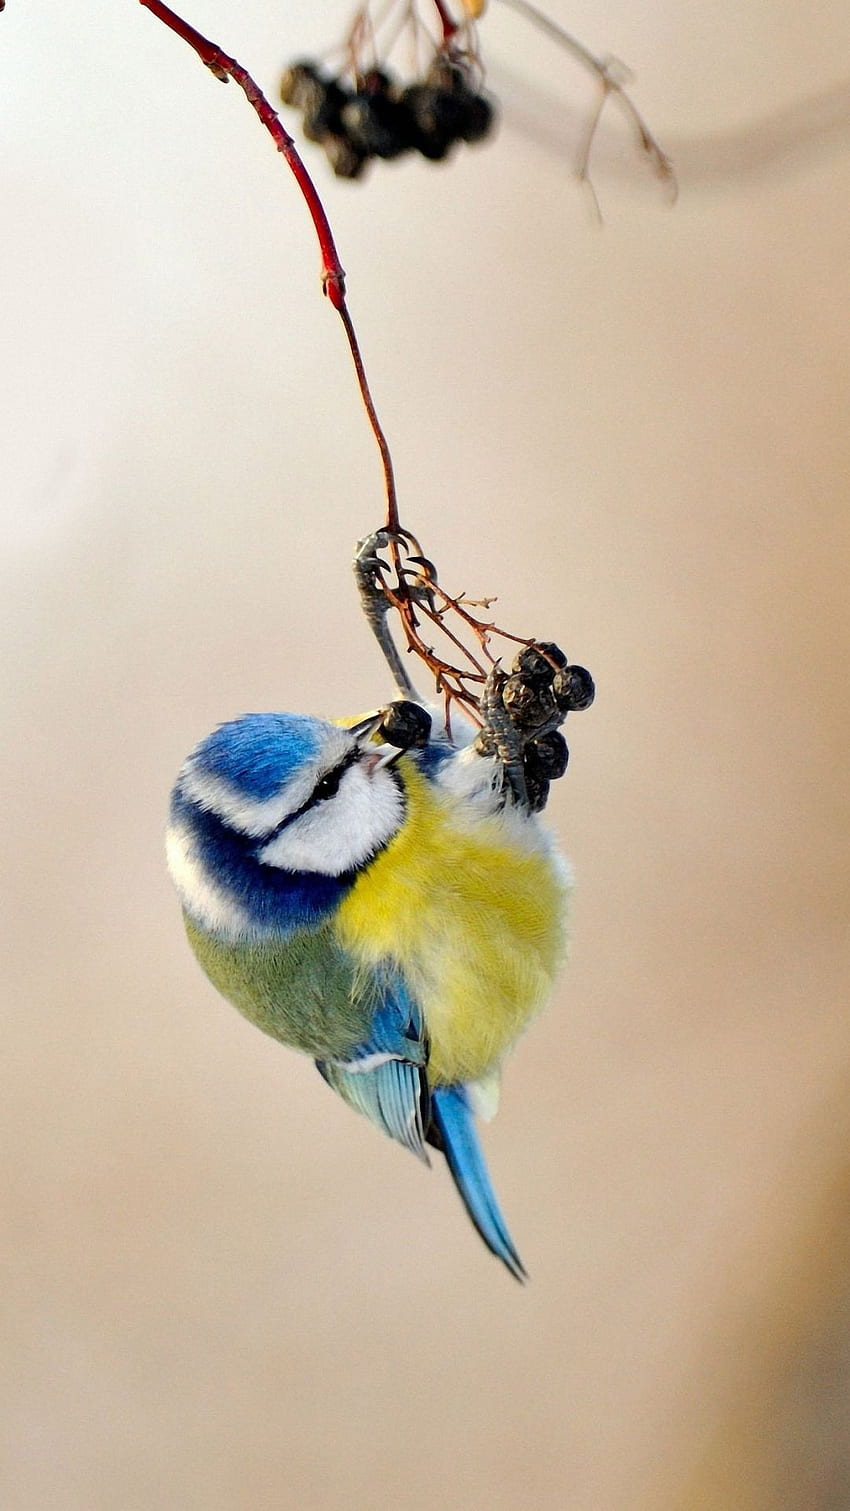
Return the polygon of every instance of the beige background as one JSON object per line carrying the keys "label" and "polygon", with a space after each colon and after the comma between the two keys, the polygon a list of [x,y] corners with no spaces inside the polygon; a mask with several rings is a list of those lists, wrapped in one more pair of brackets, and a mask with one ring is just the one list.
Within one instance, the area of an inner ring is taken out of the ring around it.
{"label": "beige background", "polygon": [[[612,112],[599,141],[596,180],[607,224],[596,228],[569,164],[591,93],[582,75],[494,1],[480,34],[505,111],[500,139],[441,170],[407,160],[354,187],[336,184],[311,154],[349,275],[351,302],[397,465],[404,518],[421,533],[449,586],[497,593],[510,626],[559,640],[598,676],[598,705],[571,728],[572,766],[550,809],[578,873],[574,958],[557,1000],[516,1054],[486,1147],[532,1283],[520,1291],[475,1242],[444,1171],[426,1172],[332,1099],[310,1066],[264,1040],[211,993],[187,952],[162,861],[163,809],[179,760],[214,721],[254,707],[354,713],[389,691],[347,578],[352,541],[381,520],[380,477],[336,319],[320,298],[312,233],[296,189],[233,85],[225,91],[139,6],[10,1],[0,23],[2,254],[3,988],[2,1504],[59,1511],[340,1511],[352,1508],[578,1511],[848,1507],[848,1340],[848,612],[850,37],[845,4],[551,1],[572,32],[637,68],[636,97],[680,168],[680,205],[668,210]],[[342,32],[346,3],[192,0],[191,15],[273,87],[279,63]]]}

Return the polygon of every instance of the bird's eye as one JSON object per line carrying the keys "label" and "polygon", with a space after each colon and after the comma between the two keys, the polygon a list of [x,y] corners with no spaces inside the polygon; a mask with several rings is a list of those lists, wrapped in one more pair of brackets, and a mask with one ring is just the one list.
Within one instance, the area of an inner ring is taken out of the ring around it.
{"label": "bird's eye", "polygon": [[340,765],[329,772],[320,780],[313,792],[311,799],[311,803],[320,802],[337,795],[342,777],[347,767],[344,765]]}
{"label": "bird's eye", "polygon": [[359,747],[355,745],[337,766],[328,771],[319,781],[313,791],[305,807],[309,808],[318,803],[333,797],[338,793],[342,779],[349,768],[357,762],[361,754]]}

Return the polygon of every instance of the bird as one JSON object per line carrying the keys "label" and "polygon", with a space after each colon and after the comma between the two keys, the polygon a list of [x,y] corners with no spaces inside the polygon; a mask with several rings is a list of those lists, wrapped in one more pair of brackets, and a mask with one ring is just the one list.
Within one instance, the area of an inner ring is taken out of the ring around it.
{"label": "bird", "polygon": [[496,1111],[504,1059],[550,995],[565,952],[570,873],[547,826],[513,797],[499,762],[418,705],[401,700],[353,723],[284,712],[249,713],[221,724],[197,744],[182,766],[172,792],[167,829],[167,857],[191,948],[213,986],[264,1033],[313,1059],[323,1079],[346,1103],[427,1164],[429,1148],[443,1156],[469,1216],[487,1247],[519,1281],[527,1277],[491,1183],[476,1124]]}

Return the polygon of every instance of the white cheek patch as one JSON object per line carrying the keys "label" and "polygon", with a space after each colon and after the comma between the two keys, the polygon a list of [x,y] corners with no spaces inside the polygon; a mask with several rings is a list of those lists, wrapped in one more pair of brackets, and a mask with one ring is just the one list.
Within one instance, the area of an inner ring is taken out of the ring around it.
{"label": "white cheek patch", "polygon": [[371,776],[363,763],[357,762],[343,777],[337,794],[307,810],[257,853],[262,864],[285,870],[337,876],[358,868],[389,840],[399,827],[404,815],[403,797],[389,772],[376,771]]}
{"label": "white cheek patch", "polygon": [[220,777],[208,774],[200,767],[194,765],[191,756],[185,766],[179,780],[181,794],[204,811],[212,812],[231,828],[246,835],[259,837],[273,829],[308,801],[317,783],[325,773],[337,766],[352,749],[352,739],[346,730],[329,727],[328,736],[323,741],[320,756],[301,770],[295,772],[287,779],[285,789],[266,800],[252,798]]}
{"label": "white cheek patch", "polygon": [[192,918],[210,930],[236,938],[250,929],[251,919],[245,910],[215,883],[195,853],[192,833],[186,825],[174,824],[169,827],[166,839],[166,852],[168,869],[182,905]]}

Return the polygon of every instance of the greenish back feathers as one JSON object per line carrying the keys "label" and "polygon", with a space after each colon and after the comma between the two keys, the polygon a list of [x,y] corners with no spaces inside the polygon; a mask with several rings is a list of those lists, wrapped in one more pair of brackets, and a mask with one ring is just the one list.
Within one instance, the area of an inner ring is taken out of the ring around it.
{"label": "greenish back feathers", "polygon": [[345,1058],[368,1034],[375,1003],[359,990],[359,974],[350,955],[341,947],[331,924],[301,931],[282,939],[263,937],[225,942],[201,930],[184,914],[187,937],[202,968],[216,989],[256,1026],[274,1038],[319,1059]]}

